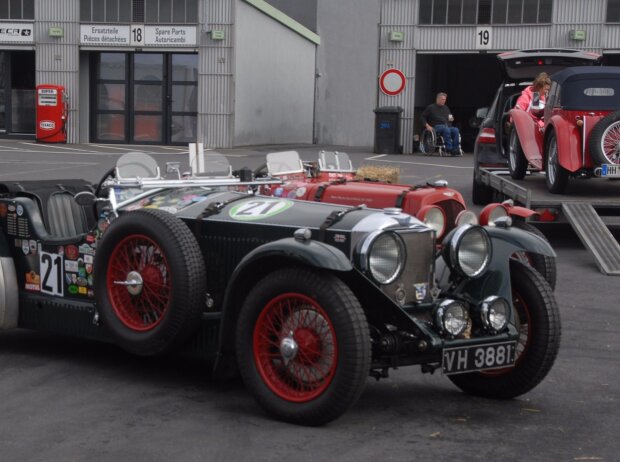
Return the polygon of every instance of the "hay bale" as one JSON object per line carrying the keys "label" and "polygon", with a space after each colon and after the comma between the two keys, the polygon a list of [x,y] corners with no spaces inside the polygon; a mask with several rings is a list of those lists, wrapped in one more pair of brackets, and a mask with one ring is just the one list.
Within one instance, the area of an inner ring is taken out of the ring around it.
{"label": "hay bale", "polygon": [[362,165],[356,172],[356,179],[361,180],[366,179],[396,184],[399,180],[400,169],[395,167]]}

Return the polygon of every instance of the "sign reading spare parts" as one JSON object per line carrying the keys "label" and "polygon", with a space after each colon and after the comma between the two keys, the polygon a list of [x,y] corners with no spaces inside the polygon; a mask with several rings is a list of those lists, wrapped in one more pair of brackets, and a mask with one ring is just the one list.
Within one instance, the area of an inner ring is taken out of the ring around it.
{"label": "sign reading spare parts", "polygon": [[112,26],[104,24],[100,25],[94,24],[80,26],[80,45],[106,46],[113,45],[148,46],[196,46],[197,42],[196,26],[146,26],[142,24],[126,25],[116,25]]}
{"label": "sign reading spare parts", "polygon": [[33,24],[27,23],[0,23],[0,43],[34,43]]}

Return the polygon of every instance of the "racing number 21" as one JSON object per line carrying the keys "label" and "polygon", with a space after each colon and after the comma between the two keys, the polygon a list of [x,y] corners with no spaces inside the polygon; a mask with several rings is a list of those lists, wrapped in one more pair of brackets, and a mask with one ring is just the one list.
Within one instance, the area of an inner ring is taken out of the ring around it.
{"label": "racing number 21", "polygon": [[63,260],[60,255],[51,253],[41,252],[40,260],[41,282],[41,292],[53,295],[63,296],[63,283],[62,274]]}

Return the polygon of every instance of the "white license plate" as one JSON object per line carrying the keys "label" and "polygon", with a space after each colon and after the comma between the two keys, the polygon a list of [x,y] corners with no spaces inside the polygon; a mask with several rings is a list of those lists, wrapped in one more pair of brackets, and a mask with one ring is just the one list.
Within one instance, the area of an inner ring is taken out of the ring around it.
{"label": "white license plate", "polygon": [[516,341],[493,344],[477,345],[444,349],[442,357],[442,372],[447,375],[490,369],[509,367],[514,366],[516,347]]}
{"label": "white license plate", "polygon": [[604,177],[620,177],[620,165],[612,164],[602,164],[601,169],[601,176]]}

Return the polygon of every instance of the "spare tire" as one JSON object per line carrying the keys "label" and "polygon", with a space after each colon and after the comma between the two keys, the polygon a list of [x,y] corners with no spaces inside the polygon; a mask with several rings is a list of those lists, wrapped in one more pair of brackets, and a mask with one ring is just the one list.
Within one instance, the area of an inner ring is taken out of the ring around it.
{"label": "spare tire", "polygon": [[94,270],[95,295],[100,319],[118,345],[132,353],[140,355],[155,355],[164,353],[181,345],[198,328],[204,305],[206,289],[205,267],[200,248],[193,234],[183,222],[169,213],[158,210],[143,209],[123,214],[112,222],[98,245]]}
{"label": "spare tire", "polygon": [[589,146],[590,153],[593,163],[597,166],[604,164],[620,164],[620,111],[616,111],[602,118],[592,129],[590,133]]}

